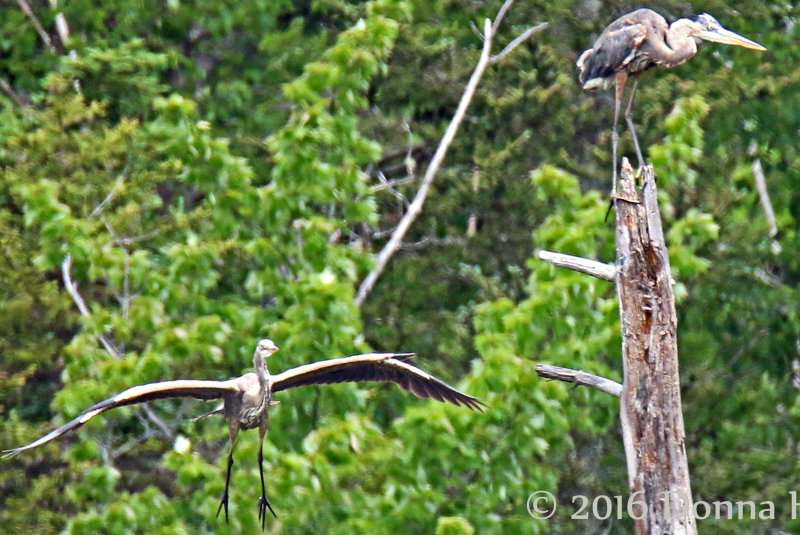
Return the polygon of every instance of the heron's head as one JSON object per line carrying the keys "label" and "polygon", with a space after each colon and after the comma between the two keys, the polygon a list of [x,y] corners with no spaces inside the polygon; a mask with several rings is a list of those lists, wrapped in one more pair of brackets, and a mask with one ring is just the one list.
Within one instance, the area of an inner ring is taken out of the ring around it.
{"label": "heron's head", "polygon": [[689,25],[689,35],[707,41],[737,46],[762,51],[767,49],[759,44],[742,36],[724,28],[713,16],[704,13],[687,18]]}
{"label": "heron's head", "polygon": [[255,354],[256,358],[261,358],[265,360],[275,353],[279,349],[273,340],[269,339],[263,339],[258,342]]}

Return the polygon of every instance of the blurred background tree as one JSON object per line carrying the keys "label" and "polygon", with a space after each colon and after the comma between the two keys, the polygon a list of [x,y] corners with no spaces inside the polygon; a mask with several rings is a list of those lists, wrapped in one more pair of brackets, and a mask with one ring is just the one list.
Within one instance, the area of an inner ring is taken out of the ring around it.
{"label": "blurred background tree", "polygon": [[[408,204],[462,93],[483,44],[471,26],[497,14],[501,1],[389,1],[123,2],[31,3],[33,18],[17,5],[5,7],[0,27],[0,243],[0,448],[26,443],[95,402],[136,383],[183,377],[221,379],[247,371],[257,338],[269,335],[281,348],[272,370],[367,350],[416,351],[418,364],[482,398],[490,407],[483,415],[412,398],[395,388],[342,386],[291,391],[275,409],[265,448],[268,494],[279,515],[268,532],[548,533],[629,532],[630,524],[571,520],[571,495],[625,495],[627,487],[614,398],[537,379],[533,364],[544,361],[620,378],[618,316],[613,286],[532,260],[537,247],[613,261],[613,229],[606,223],[612,93],[582,94],[573,62],[611,20],[640,5],[628,2],[534,0],[514,5],[496,37],[498,49],[536,21],[551,25],[486,73],[420,217],[361,310],[352,304],[356,288]],[[788,491],[798,487],[800,341],[798,199],[798,8],[786,2],[662,1],[648,5],[671,19],[706,11],[732,29],[767,46],[766,54],[708,44],[684,67],[647,73],[637,103],[638,134],[657,171],[677,291],[687,440],[696,500],[774,500],[777,520],[700,522],[716,533],[795,532],[800,526],[790,519]],[[243,434],[238,445],[229,526],[214,517],[223,485],[226,432],[221,420],[187,421],[208,409],[200,402],[170,402],[112,412],[70,438],[4,464],[0,476],[0,533],[230,533],[256,531],[257,437]],[[759,158],[779,222],[777,255],[754,187],[752,163]],[[547,525],[528,516],[527,495],[540,488],[558,495],[563,507]],[[82,317],[63,285],[62,264],[67,253],[73,258],[70,274],[90,312]],[[62,15],[71,32],[63,43],[56,28]],[[633,152],[627,132],[621,150]]]}

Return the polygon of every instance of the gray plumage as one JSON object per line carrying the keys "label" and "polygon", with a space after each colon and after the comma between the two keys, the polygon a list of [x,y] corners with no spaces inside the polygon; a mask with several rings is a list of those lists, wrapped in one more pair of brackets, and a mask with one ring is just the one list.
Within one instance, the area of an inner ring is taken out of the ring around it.
{"label": "gray plumage", "polygon": [[644,163],[632,119],[632,108],[640,74],[654,66],[676,67],[691,59],[697,52],[697,39],[738,46],[758,50],[766,50],[763,46],[726,29],[711,15],[703,14],[677,20],[670,25],[661,15],[649,9],[643,8],[621,16],[607,27],[596,40],[593,46],[582,53],[577,61],[580,82],[585,90],[600,88],[614,82],[616,87],[614,124],[612,136],[612,156],[613,160],[612,199],[616,196],[617,154],[618,135],[617,128],[620,104],[628,76],[634,75],[634,83],[626,110],[625,117],[635,145],[639,166]]}

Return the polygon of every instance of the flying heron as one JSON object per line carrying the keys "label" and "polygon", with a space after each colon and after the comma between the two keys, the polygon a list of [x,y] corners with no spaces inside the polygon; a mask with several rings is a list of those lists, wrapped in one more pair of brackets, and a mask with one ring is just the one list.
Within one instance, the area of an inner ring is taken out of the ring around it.
{"label": "flying heron", "polygon": [[258,427],[260,441],[258,460],[261,483],[261,495],[259,501],[259,519],[264,530],[267,508],[278,518],[266,496],[263,469],[263,442],[268,426],[268,414],[274,393],[301,386],[362,381],[392,382],[421,398],[431,398],[481,411],[483,403],[406,362],[414,354],[408,353],[372,353],[321,361],[300,366],[271,376],[267,367],[267,359],[279,349],[271,339],[263,339],[258,342],[253,359],[255,372],[225,381],[193,380],[179,380],[159,382],[135,386],[91,407],[72,420],[31,443],[14,449],[4,451],[4,457],[12,457],[58,438],[78,428],[99,414],[117,407],[161,399],[187,397],[209,400],[221,399],[225,402],[221,408],[200,417],[221,413],[225,416],[229,427],[230,448],[228,456],[225,488],[217,513],[224,509],[227,523],[229,488],[235,442],[239,431]]}
{"label": "flying heron", "polygon": [[766,50],[763,46],[724,28],[715,18],[706,13],[679,19],[668,25],[664,17],[649,9],[643,8],[621,16],[605,29],[591,48],[583,52],[576,63],[580,71],[579,78],[585,90],[608,86],[613,81],[616,87],[614,123],[612,137],[613,176],[612,183],[612,203],[616,193],[618,132],[617,127],[621,101],[628,76],[633,75],[634,83],[625,113],[626,122],[631,133],[640,168],[644,162],[635,131],[632,116],[634,98],[641,73],[650,68],[660,66],[669,68],[681,65],[693,57],[697,51],[696,39],[738,46],[761,51]]}

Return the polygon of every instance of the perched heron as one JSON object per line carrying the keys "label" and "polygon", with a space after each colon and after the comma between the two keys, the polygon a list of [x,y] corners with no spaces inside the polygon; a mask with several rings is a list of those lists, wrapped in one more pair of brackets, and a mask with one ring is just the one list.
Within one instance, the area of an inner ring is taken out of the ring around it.
{"label": "perched heron", "polygon": [[414,354],[408,353],[373,353],[321,361],[300,366],[276,375],[270,375],[266,360],[279,349],[271,339],[263,339],[258,342],[253,359],[255,371],[227,381],[183,380],[166,381],[135,386],[91,407],[72,420],[31,443],[14,449],[4,451],[4,457],[11,457],[54,440],[78,428],[99,414],[117,407],[161,399],[187,397],[209,400],[222,399],[225,405],[199,418],[219,413],[225,416],[229,427],[230,447],[228,456],[225,488],[217,513],[224,509],[227,523],[229,488],[235,442],[239,431],[258,427],[260,440],[258,459],[261,482],[261,495],[259,501],[259,519],[264,530],[267,508],[278,518],[266,496],[263,469],[263,442],[268,426],[268,414],[274,393],[300,386],[362,381],[392,382],[421,398],[430,398],[468,407],[482,412],[483,403],[406,362]]}
{"label": "perched heron", "polygon": [[669,26],[663,16],[649,9],[643,8],[621,16],[605,29],[591,48],[583,52],[576,63],[580,71],[579,79],[586,91],[616,82],[614,123],[612,137],[613,176],[612,183],[612,203],[616,193],[618,133],[617,128],[621,101],[628,76],[633,75],[634,83],[625,113],[626,122],[631,133],[640,167],[644,162],[632,121],[632,109],[636,90],[641,73],[654,66],[673,67],[681,65],[693,57],[697,51],[696,39],[738,46],[761,51],[766,50],[763,46],[724,28],[714,17],[706,13],[676,20]]}

